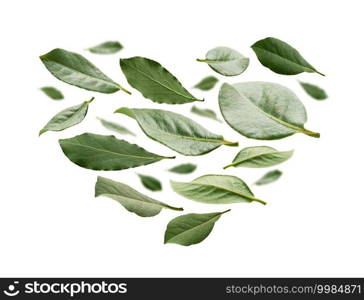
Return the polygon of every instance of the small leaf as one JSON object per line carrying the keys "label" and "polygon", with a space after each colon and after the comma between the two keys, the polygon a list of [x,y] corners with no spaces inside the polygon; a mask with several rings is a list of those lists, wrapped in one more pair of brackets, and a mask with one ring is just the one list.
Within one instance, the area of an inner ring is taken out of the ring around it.
{"label": "small leaf", "polygon": [[194,105],[191,109],[191,112],[195,114],[200,116],[209,118],[219,122],[221,122],[217,117],[215,112],[213,110],[209,109],[201,109],[195,106]]}
{"label": "small leaf", "polygon": [[122,49],[124,47],[117,41],[109,41],[105,42],[89,48],[87,50],[95,54],[112,54],[116,53]]}
{"label": "small leaf", "polygon": [[140,174],[138,174],[144,187],[152,191],[161,191],[162,189],[162,185],[160,181],[154,177]]}
{"label": "small leaf", "polygon": [[193,172],[194,172],[197,167],[195,164],[189,163],[184,163],[186,164],[181,164],[174,167],[168,170],[171,172],[181,174],[189,174]]}
{"label": "small leaf", "polygon": [[159,63],[150,59],[142,57],[134,57],[126,59],[120,59],[120,66],[129,84],[140,92],[141,92],[144,97],[158,103],[175,104],[180,104],[204,100],[197,99],[186,90],[174,75],[173,75]]}
{"label": "small leaf", "polygon": [[114,122],[109,121],[101,118],[97,118],[101,123],[104,127],[108,129],[116,132],[122,134],[129,134],[133,136],[135,136],[135,134],[126,128],[122,126],[121,125]]}
{"label": "small leaf", "polygon": [[60,80],[67,83],[84,89],[104,93],[113,93],[122,90],[130,95],[131,93],[112,80],[103,73],[94,65],[81,55],[61,49],[57,48],[44,55],[40,56],[41,60],[50,73]]}
{"label": "small leaf", "polygon": [[95,99],[93,98],[88,101],[86,101],[78,105],[67,108],[56,114],[39,132],[39,136],[44,133],[48,131],[61,131],[68,128],[80,123],[85,117],[87,113],[89,104]]}
{"label": "small leaf", "polygon": [[262,185],[267,184],[273,182],[277,180],[281,177],[282,173],[280,170],[272,170],[274,171],[270,171],[267,173],[261,178],[256,182],[254,183],[257,185]]}
{"label": "small leaf", "polygon": [[260,40],[251,46],[258,58],[262,65],[270,69],[274,72],[279,74],[288,75],[293,75],[298,74],[304,72],[315,72],[319,74],[324,76],[325,75],[319,72],[303,58],[299,52],[288,44],[278,39],[271,37],[270,37]]}
{"label": "small leaf", "polygon": [[128,143],[127,141],[117,139],[113,136],[108,136],[89,133],[84,133],[84,134],[67,139],[63,139],[59,140],[60,145],[65,155],[74,163],[84,168],[95,170],[119,170],[146,165],[165,159],[170,159],[176,157],[167,157],[158,155],[147,151],[137,145]]}
{"label": "small leaf", "polygon": [[207,91],[211,89],[215,86],[218,81],[218,79],[216,77],[212,76],[208,76],[204,78],[193,87],[200,89],[201,90]]}
{"label": "small leaf", "polygon": [[54,100],[60,100],[64,99],[64,98],[63,94],[59,90],[55,88],[50,86],[45,86],[47,87],[42,87],[41,90],[42,91],[50,98]]}
{"label": "small leaf", "polygon": [[212,230],[216,221],[219,220],[220,216],[225,213],[231,210],[227,210],[223,212],[208,213],[204,214],[195,214],[195,213],[183,215],[175,218],[168,223],[164,238],[164,243],[173,243],[185,246],[189,246],[194,244],[198,244],[208,237]]}
{"label": "small leaf", "polygon": [[188,199],[209,204],[227,204],[245,202],[258,202],[262,204],[266,204],[265,202],[254,197],[254,195],[244,181],[235,176],[225,175],[205,175],[195,179],[191,182],[181,182],[171,181],[171,185],[174,191],[179,194]]}
{"label": "small leaf", "polygon": [[207,63],[213,70],[222,75],[227,76],[235,76],[240,74],[245,71],[249,64],[249,58],[245,57],[238,52],[230,48],[226,47],[217,47],[207,52],[205,59],[197,59],[197,61]]}
{"label": "small leaf", "polygon": [[245,82],[232,85],[226,83],[222,85],[219,95],[219,103],[221,112],[226,122],[234,129],[238,132],[247,137],[262,140],[269,140],[280,139],[291,135],[295,133],[302,133],[316,138],[321,137],[319,133],[313,132],[304,128],[307,118],[305,107],[293,92],[287,88],[278,84],[265,82]]}
{"label": "small leaf", "polygon": [[265,146],[259,146],[255,147],[248,147],[243,149],[237,154],[232,163],[224,167],[224,169],[231,167],[244,167],[257,168],[268,167],[276,165],[281,163],[289,159],[293,155],[293,151],[288,151],[280,152],[273,148]]}
{"label": "small leaf", "polygon": [[306,92],[309,95],[313,98],[317,100],[324,100],[328,97],[325,91],[326,90],[324,90],[316,85],[315,85],[308,83],[303,82],[299,82],[302,87]]}
{"label": "small leaf", "polygon": [[209,152],[217,148],[222,145],[236,146],[239,144],[225,141],[223,137],[210,132],[195,122],[188,118],[178,114],[169,111],[153,109],[131,109],[124,107],[116,110],[117,113],[121,113],[135,119],[146,135],[152,139],[184,155],[201,155]]}
{"label": "small leaf", "polygon": [[142,217],[150,217],[159,214],[162,209],[165,208],[178,211],[183,211],[183,208],[178,208],[170,206],[162,202],[153,199],[145,195],[140,193],[129,186],[125,184],[118,182],[112,180],[104,177],[98,176],[97,181],[95,187],[95,197],[101,196],[105,196],[117,201],[122,205],[129,211],[134,213]]}

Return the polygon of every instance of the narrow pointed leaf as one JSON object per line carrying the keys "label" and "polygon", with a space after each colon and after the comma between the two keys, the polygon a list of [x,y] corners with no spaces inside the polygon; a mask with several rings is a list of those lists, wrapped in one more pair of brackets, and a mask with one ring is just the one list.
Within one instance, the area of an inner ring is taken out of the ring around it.
{"label": "narrow pointed leaf", "polygon": [[159,214],[162,209],[165,208],[178,211],[183,211],[183,208],[177,208],[151,198],[145,195],[140,193],[129,186],[125,184],[118,182],[112,180],[104,177],[98,176],[97,181],[95,187],[95,197],[104,196],[115,200],[125,207],[129,211],[134,213],[142,217],[151,217]]}
{"label": "narrow pointed leaf", "polygon": [[191,112],[195,114],[200,116],[209,118],[219,122],[221,122],[217,117],[215,112],[213,110],[209,109],[201,109],[195,106],[194,105],[191,109]]}
{"label": "narrow pointed leaf", "polygon": [[181,115],[169,111],[153,109],[131,109],[124,107],[117,110],[116,112],[128,115],[136,120],[144,133],[152,139],[184,155],[201,155],[209,152],[224,144],[227,145],[237,146],[237,144],[225,141],[222,136],[210,132],[206,129],[190,119]]}
{"label": "narrow pointed leaf", "polygon": [[221,112],[226,122],[234,129],[246,137],[263,140],[269,140],[280,139],[291,135],[295,133],[303,133],[310,136],[318,138],[320,134],[303,128],[307,120],[305,107],[293,92],[287,88],[278,84],[265,82],[245,82],[232,85],[226,83],[221,87],[219,95],[219,104]]}
{"label": "narrow pointed leaf", "polygon": [[50,86],[45,86],[47,87],[42,87],[41,90],[45,94],[50,98],[54,100],[60,100],[64,99],[62,92],[55,88]]}
{"label": "narrow pointed leaf", "polygon": [[189,163],[184,163],[186,164],[181,164],[174,167],[168,170],[171,172],[179,174],[189,174],[193,172],[194,172],[197,167],[195,164]]}
{"label": "narrow pointed leaf", "polygon": [[120,85],[108,77],[89,61],[79,54],[62,49],[57,48],[44,55],[40,56],[41,60],[50,73],[60,80],[69,84],[88,90],[104,93],[113,93],[122,90],[125,92],[130,94],[131,93],[120,86]]}
{"label": "narrow pointed leaf", "polygon": [[267,173],[261,178],[256,182],[254,183],[257,185],[264,185],[273,182],[277,180],[281,177],[282,173],[280,170],[272,170],[274,171],[270,171]]}
{"label": "narrow pointed leaf", "polygon": [[80,123],[85,117],[87,113],[89,104],[95,99],[93,98],[90,100],[82,103],[78,105],[67,108],[58,113],[40,130],[39,135],[40,135],[48,131],[61,131],[65,129],[73,126]]}
{"label": "narrow pointed leaf", "polygon": [[139,178],[140,178],[142,183],[144,187],[152,191],[161,191],[162,189],[162,185],[160,181],[156,178],[152,176],[142,175],[143,174],[138,174]]}
{"label": "narrow pointed leaf", "polygon": [[264,39],[260,40],[251,46],[254,51],[262,65],[270,69],[274,72],[279,74],[288,75],[293,75],[298,74],[304,72],[315,72],[319,74],[324,76],[325,75],[319,72],[310,64],[305,60],[297,50],[288,44],[278,39],[271,37],[269,37]]}
{"label": "narrow pointed leaf", "polygon": [[123,126],[117,123],[106,120],[101,118],[97,118],[101,123],[104,127],[108,129],[116,132],[122,134],[129,134],[135,136],[135,134]]}
{"label": "narrow pointed leaf", "polygon": [[324,90],[316,85],[315,85],[308,83],[303,82],[299,82],[302,87],[308,95],[317,100],[324,100],[328,97],[325,91],[326,90]]}
{"label": "narrow pointed leaf", "polygon": [[236,176],[224,175],[204,175],[190,182],[181,182],[171,181],[171,186],[175,192],[188,199],[209,204],[227,204],[245,202],[251,202],[255,201],[263,204],[267,204],[265,202],[259,199],[255,198],[250,189],[245,182]]}
{"label": "narrow pointed leaf", "polygon": [[201,90],[207,91],[210,90],[215,86],[218,81],[219,80],[215,77],[213,76],[208,76],[204,78],[193,87],[200,89]]}
{"label": "narrow pointed leaf", "polygon": [[227,76],[235,76],[240,74],[245,71],[249,64],[249,58],[245,57],[237,51],[233,49],[226,47],[217,47],[207,52],[205,59],[197,59],[197,61],[207,63],[213,70],[222,75]]}
{"label": "narrow pointed leaf", "polygon": [[229,210],[222,212],[209,213],[203,214],[195,214],[195,213],[183,215],[175,218],[168,223],[165,233],[164,239],[164,243],[173,243],[185,246],[189,246],[194,244],[198,244],[208,237],[214,227],[215,223],[221,216],[223,214],[230,211]]}
{"label": "narrow pointed leaf", "polygon": [[268,167],[276,165],[281,163],[289,159],[293,155],[293,151],[286,151],[280,152],[273,148],[265,146],[259,146],[255,147],[248,147],[243,149],[237,154],[232,163],[224,167],[224,169],[231,167],[244,167],[257,168]]}
{"label": "narrow pointed leaf", "polygon": [[173,75],[159,63],[150,59],[142,57],[134,57],[126,59],[120,59],[120,66],[129,84],[140,92],[141,92],[144,97],[158,103],[175,104],[180,104],[204,100],[197,99],[185,89],[175,76]]}
{"label": "narrow pointed leaf", "polygon": [[108,136],[89,133],[84,133],[84,134],[67,139],[63,139],[59,140],[60,145],[65,155],[74,163],[84,168],[96,170],[119,170],[131,168],[149,164],[159,161],[163,159],[174,158],[162,156],[149,152],[135,144],[131,144],[123,140],[116,139],[114,136]]}
{"label": "narrow pointed leaf", "polygon": [[117,41],[108,41],[89,48],[87,50],[95,54],[112,54],[116,53],[122,49],[124,47]]}

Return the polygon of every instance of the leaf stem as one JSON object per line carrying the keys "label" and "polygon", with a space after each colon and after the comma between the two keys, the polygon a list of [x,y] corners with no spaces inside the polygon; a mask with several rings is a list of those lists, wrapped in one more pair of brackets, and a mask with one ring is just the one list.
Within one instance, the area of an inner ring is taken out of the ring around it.
{"label": "leaf stem", "polygon": [[226,169],[235,165],[234,163],[230,164],[229,164],[223,167],[223,169]]}
{"label": "leaf stem", "polygon": [[117,86],[121,89],[119,90],[121,90],[130,95],[133,94],[131,92],[124,88],[120,85]]}
{"label": "leaf stem", "polygon": [[169,156],[165,157],[167,156],[161,156],[165,159],[174,159],[177,157],[175,156]]}
{"label": "leaf stem", "polygon": [[256,198],[252,198],[252,201],[258,202],[264,205],[268,204],[264,201]]}
{"label": "leaf stem", "polygon": [[298,132],[300,132],[309,136],[317,138],[320,138],[320,133],[314,132],[304,128],[303,129]]}
{"label": "leaf stem", "polygon": [[206,62],[204,63],[208,62],[208,60],[202,59],[197,58],[196,61],[201,62]]}
{"label": "leaf stem", "polygon": [[239,146],[239,142],[232,142],[224,140],[223,139],[223,144],[227,146],[231,146],[234,147]]}
{"label": "leaf stem", "polygon": [[316,70],[315,71],[315,72],[322,76],[326,76],[326,75]]}
{"label": "leaf stem", "polygon": [[231,209],[229,209],[220,213],[221,215],[231,211]]}

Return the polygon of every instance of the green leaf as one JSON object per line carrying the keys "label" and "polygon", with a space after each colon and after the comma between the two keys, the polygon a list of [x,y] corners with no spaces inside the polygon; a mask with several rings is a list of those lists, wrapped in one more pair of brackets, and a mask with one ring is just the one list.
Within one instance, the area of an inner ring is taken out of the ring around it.
{"label": "green leaf", "polygon": [[280,170],[272,170],[274,171],[270,171],[267,173],[261,178],[256,182],[254,183],[257,185],[262,185],[267,184],[273,182],[277,180],[281,177],[282,173]]}
{"label": "green leaf", "polygon": [[326,90],[324,90],[316,85],[315,85],[308,83],[303,82],[299,82],[302,87],[308,95],[317,100],[324,100],[328,97],[325,91]]}
{"label": "green leaf", "polygon": [[297,50],[288,44],[278,39],[271,37],[269,37],[264,39],[260,40],[251,46],[258,58],[262,65],[270,69],[274,72],[279,74],[288,75],[293,75],[298,74],[304,72],[315,72],[321,75],[326,76],[319,72],[310,64],[305,60]]}
{"label": "green leaf", "polygon": [[209,204],[227,204],[245,202],[253,202],[253,201],[265,204],[265,202],[259,199],[255,198],[253,194],[245,182],[236,176],[224,175],[205,175],[195,179],[191,182],[181,182],[171,181],[171,186],[175,192],[188,199]]}
{"label": "green leaf", "polygon": [[293,155],[293,151],[288,151],[280,152],[273,148],[265,146],[258,146],[254,147],[248,147],[243,149],[237,154],[232,163],[224,167],[224,169],[231,167],[244,167],[257,168],[268,167],[276,165],[281,163],[289,159]]}
{"label": "green leaf", "polygon": [[216,77],[212,76],[208,76],[204,78],[193,87],[200,89],[201,90],[207,91],[211,89],[215,86],[218,81],[218,79]]}
{"label": "green leaf", "polygon": [[122,90],[130,95],[131,93],[112,80],[103,73],[94,65],[81,55],[62,49],[57,48],[44,55],[40,56],[41,60],[50,73],[60,80],[69,84],[88,90],[109,94]]}
{"label": "green leaf", "polygon": [[189,174],[193,172],[194,172],[197,167],[195,164],[189,163],[184,163],[186,164],[181,164],[174,167],[168,170],[171,172],[181,174]]}
{"label": "green leaf", "polygon": [[121,125],[114,122],[109,121],[98,117],[97,119],[99,120],[104,127],[108,129],[116,132],[122,134],[129,134],[133,136],[135,136],[135,134],[126,128],[122,126]]}
{"label": "green leaf", "polygon": [[59,140],[60,145],[65,155],[74,163],[85,168],[95,170],[120,170],[150,164],[165,159],[176,158],[162,156],[149,152],[135,144],[131,144],[123,140],[116,139],[114,136],[108,136],[89,133],[84,133],[84,134],[76,136],[72,138]]}
{"label": "green leaf", "polygon": [[118,182],[112,180],[104,177],[98,176],[97,181],[95,187],[95,197],[101,196],[105,196],[114,200],[115,200],[125,207],[128,211],[132,212],[142,217],[150,217],[159,214],[163,207],[164,208],[179,211],[183,211],[183,208],[178,208],[170,206],[162,202],[153,199],[145,195],[140,193],[129,186],[125,184]]}
{"label": "green leaf", "polygon": [[162,189],[162,185],[160,181],[154,177],[140,174],[138,174],[144,187],[152,191],[161,191]]}
{"label": "green leaf", "polygon": [[60,100],[64,99],[64,98],[63,94],[59,90],[55,88],[50,86],[45,86],[47,87],[42,87],[41,90],[42,91],[50,98],[54,100]]}
{"label": "green leaf", "polygon": [[194,105],[191,109],[191,112],[195,114],[200,116],[209,118],[219,122],[221,122],[222,121],[218,119],[215,112],[213,110],[209,109],[201,109],[195,106]]}
{"label": "green leaf", "polygon": [[126,59],[120,59],[120,66],[129,84],[140,92],[141,92],[144,97],[158,103],[175,104],[180,104],[204,100],[197,99],[187,91],[177,79],[177,78],[157,62],[147,58],[139,57],[134,57]]}
{"label": "green leaf", "polygon": [[95,54],[112,54],[116,53],[122,49],[124,47],[117,41],[109,41],[105,42],[89,48],[87,50]]}
{"label": "green leaf", "polygon": [[200,243],[207,238],[213,229],[215,223],[220,217],[223,214],[231,210],[227,210],[223,212],[208,213],[204,214],[195,214],[195,213],[183,215],[175,218],[168,223],[165,233],[164,239],[164,243],[173,243],[185,246],[187,246]]}
{"label": "green leaf", "polygon": [[197,61],[207,63],[213,70],[222,75],[227,76],[235,76],[240,74],[245,71],[249,64],[249,58],[245,57],[238,52],[230,48],[226,47],[217,47],[207,52],[205,59],[197,59]]}
{"label": "green leaf", "polygon": [[68,128],[80,123],[85,117],[87,113],[89,104],[95,99],[93,98],[88,101],[86,101],[78,105],[67,108],[56,114],[39,132],[39,136],[44,133],[48,131],[61,131]]}
{"label": "green leaf", "polygon": [[302,133],[317,138],[321,135],[304,128],[304,125],[307,120],[306,111],[302,103],[292,91],[285,87],[278,84],[265,82],[245,82],[232,85],[226,83],[222,85],[219,95],[219,103],[221,112],[226,122],[236,131],[249,138],[264,140],[269,140],[280,139],[291,135],[295,133]]}
{"label": "green leaf", "polygon": [[135,119],[145,134],[154,140],[184,155],[201,155],[209,152],[224,144],[225,145],[236,146],[239,144],[225,141],[222,136],[210,132],[195,122],[188,118],[178,114],[169,111],[153,109],[131,109],[123,107],[116,110],[117,113],[121,113]]}

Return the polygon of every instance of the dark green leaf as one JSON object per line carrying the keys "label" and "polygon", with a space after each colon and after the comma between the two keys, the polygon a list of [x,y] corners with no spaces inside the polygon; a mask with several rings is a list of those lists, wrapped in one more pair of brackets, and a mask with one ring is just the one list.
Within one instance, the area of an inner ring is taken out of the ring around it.
{"label": "dark green leaf", "polygon": [[140,174],[138,174],[144,187],[152,191],[161,191],[162,189],[162,185],[160,181],[154,177]]}
{"label": "dark green leaf", "polygon": [[224,144],[225,145],[236,146],[239,144],[225,141],[223,137],[210,132],[192,120],[183,116],[169,111],[153,109],[131,109],[124,107],[117,110],[115,112],[124,114],[135,119],[148,137],[184,155],[201,155],[209,152]]}
{"label": "dark green leaf", "polygon": [[195,106],[194,105],[191,109],[191,112],[200,116],[209,118],[219,122],[221,122],[217,117],[215,112],[213,110],[209,109],[201,109]]}
{"label": "dark green leaf", "polygon": [[55,77],[64,82],[84,89],[104,93],[113,93],[122,90],[125,92],[130,94],[131,93],[112,80],[103,73],[94,65],[81,55],[61,49],[57,48],[44,55],[39,57],[45,66]]}
{"label": "dark green leaf", "polygon": [[254,183],[257,185],[262,185],[267,184],[273,182],[277,180],[281,177],[282,173],[282,172],[278,170],[274,170],[267,173],[260,179],[256,182]]}
{"label": "dark green leaf", "polygon": [[41,90],[42,91],[49,97],[54,100],[60,100],[64,99],[64,98],[63,94],[59,90],[55,88],[50,86],[45,86],[47,87],[42,87]]}
{"label": "dark green leaf", "polygon": [[89,48],[87,50],[91,52],[91,53],[100,54],[112,54],[116,53],[122,49],[124,47],[117,41],[109,41],[105,42]]}
{"label": "dark green leaf", "polygon": [[177,78],[157,62],[147,58],[139,57],[133,57],[126,59],[120,59],[120,66],[129,84],[143,94],[144,97],[150,99],[154,102],[172,104],[180,104],[197,101],[204,101],[196,98],[187,91],[177,79]]}
{"label": "dark green leaf", "polygon": [[125,184],[118,182],[112,180],[104,177],[99,176],[96,183],[95,188],[95,197],[101,196],[105,196],[117,201],[122,205],[129,211],[134,213],[142,217],[150,217],[159,214],[162,208],[167,208],[172,210],[183,211],[183,208],[178,208],[170,206],[162,202],[153,199],[147,196],[140,193],[129,186]]}
{"label": "dark green leaf", "polygon": [[186,164],[181,164],[174,167],[168,170],[171,172],[181,174],[189,174],[193,172],[194,172],[197,167],[195,164],[189,163],[184,163]]}
{"label": "dark green leaf", "polygon": [[313,98],[317,100],[324,100],[328,97],[325,91],[321,88],[315,85],[308,83],[303,82],[299,82],[302,87],[306,92],[309,95]]}
{"label": "dark green leaf", "polygon": [[274,72],[279,74],[288,75],[293,75],[298,74],[304,72],[315,72],[319,74],[324,76],[325,75],[319,72],[303,58],[299,52],[288,44],[278,39],[271,37],[269,37],[264,39],[260,40],[251,46],[258,58],[261,63],[266,67],[270,69]]}
{"label": "dark green leaf", "polygon": [[211,89],[215,86],[218,81],[219,80],[215,77],[214,76],[210,76],[203,78],[199,83],[194,86],[194,87],[199,89],[202,90],[206,91]]}
{"label": "dark green leaf", "polygon": [[174,243],[186,246],[197,244],[201,242],[206,239],[213,229],[215,223],[220,217],[223,214],[231,210],[226,210],[228,211],[203,214],[188,214],[177,217],[172,220],[168,223],[164,238],[164,243]]}
{"label": "dark green leaf", "polygon": [[232,85],[226,83],[221,87],[219,95],[219,103],[221,112],[226,122],[236,131],[249,138],[265,140],[272,140],[286,137],[298,132],[317,138],[321,135],[303,128],[307,120],[306,111],[302,103],[292,91],[285,87],[278,84],[263,82],[245,82]]}
{"label": "dark green leaf", "polygon": [[72,138],[59,140],[60,145],[65,155],[74,163],[84,168],[96,170],[120,170],[150,164],[164,159],[173,158],[175,157],[167,157],[158,155],[147,151],[137,145],[128,143],[127,141],[117,139],[113,136],[100,135],[89,133],[86,133]]}
{"label": "dark green leaf", "polygon": [[97,118],[101,123],[104,127],[108,129],[116,132],[122,134],[129,134],[135,136],[135,134],[126,128],[122,126],[121,125],[114,122],[109,121],[101,118]]}

